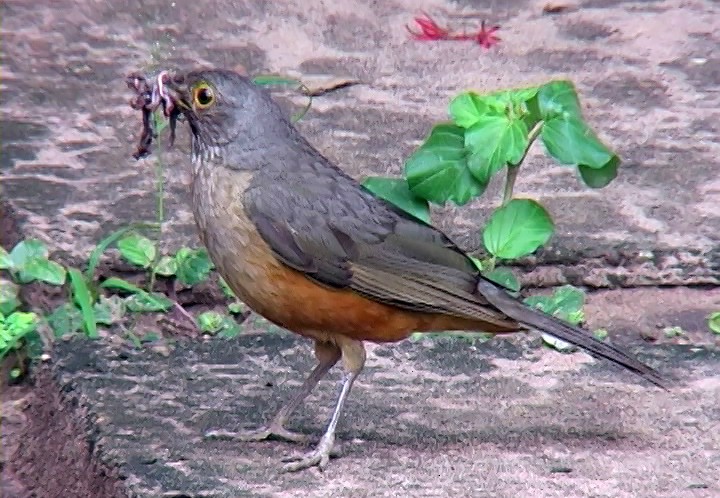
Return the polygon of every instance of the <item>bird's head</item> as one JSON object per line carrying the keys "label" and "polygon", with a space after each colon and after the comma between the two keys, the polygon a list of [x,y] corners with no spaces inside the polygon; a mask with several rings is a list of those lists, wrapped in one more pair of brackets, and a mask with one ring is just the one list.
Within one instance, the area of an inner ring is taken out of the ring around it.
{"label": "bird's head", "polygon": [[206,161],[224,157],[231,149],[238,148],[244,151],[258,150],[272,146],[271,140],[276,140],[280,134],[286,136],[293,133],[292,126],[283,112],[267,93],[247,78],[229,70],[214,69],[194,71],[180,76],[174,76],[166,85],[166,92],[179,113],[185,115],[192,134],[192,151],[194,159]]}

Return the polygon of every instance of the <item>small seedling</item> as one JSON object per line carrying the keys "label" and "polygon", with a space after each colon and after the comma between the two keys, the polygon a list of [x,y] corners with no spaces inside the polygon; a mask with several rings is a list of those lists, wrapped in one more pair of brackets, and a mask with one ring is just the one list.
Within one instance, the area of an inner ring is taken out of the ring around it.
{"label": "small seedling", "polygon": [[679,337],[683,337],[686,335],[684,330],[679,326],[670,326],[663,329],[664,336],[669,339]]}
{"label": "small seedling", "polygon": [[241,331],[239,324],[230,316],[213,311],[208,311],[201,313],[198,317],[198,322],[201,332],[225,338],[235,338]]}
{"label": "small seedling", "polygon": [[720,334],[720,312],[712,312],[708,317],[708,328],[715,334]]}

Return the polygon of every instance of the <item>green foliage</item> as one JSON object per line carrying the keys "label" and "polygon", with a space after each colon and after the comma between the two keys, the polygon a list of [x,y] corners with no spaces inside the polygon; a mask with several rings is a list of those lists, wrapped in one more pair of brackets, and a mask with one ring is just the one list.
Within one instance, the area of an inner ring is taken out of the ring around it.
{"label": "green foliage", "polygon": [[363,181],[363,186],[379,197],[398,207],[404,211],[427,224],[431,223],[429,207],[428,202],[412,193],[406,180],[399,178],[371,177]]}
{"label": "green foliage", "polygon": [[97,323],[93,307],[94,301],[86,282],[81,272],[73,267],[67,270],[70,277],[71,288],[74,302],[80,309],[82,315],[84,328],[89,338],[98,338]]}
{"label": "green foliage", "polygon": [[176,277],[180,283],[191,286],[199,283],[207,279],[213,266],[205,249],[192,249],[185,247],[180,248],[174,256],[164,255],[158,258],[159,252],[155,243],[148,238],[135,233],[131,233],[118,240],[117,245],[121,255],[128,262],[141,268],[151,270],[153,274],[157,274],[166,277]]}
{"label": "green foliage", "polygon": [[[429,219],[427,202],[442,205],[450,201],[461,206],[483,195],[494,176],[504,169],[506,174],[503,198],[490,216],[482,232],[483,245],[490,257],[473,260],[483,275],[512,291],[519,291],[520,284],[507,268],[496,268],[496,262],[526,257],[549,242],[554,231],[554,224],[548,211],[536,200],[513,197],[515,180],[531,147],[539,137],[548,155],[560,164],[576,167],[580,180],[593,189],[604,187],[616,177],[620,163],[619,157],[601,141],[583,118],[580,103],[573,84],[568,81],[552,81],[540,86],[487,93],[464,92],[455,97],[448,106],[452,122],[435,125],[425,141],[405,162],[404,179],[370,177],[363,182],[366,188],[404,210],[424,220]],[[550,296],[536,296],[528,298],[527,302],[572,323],[582,322],[584,295],[579,289],[563,287]],[[558,341],[548,336],[547,341]]]}
{"label": "green foliage", "polygon": [[712,312],[708,317],[708,327],[712,332],[716,334],[720,334],[720,312]]}
{"label": "green foliage", "polygon": [[116,243],[122,257],[130,263],[143,268],[149,268],[155,261],[157,251],[155,243],[148,238],[136,233],[133,233],[122,238]]}
{"label": "green foliage", "polygon": [[207,311],[202,313],[198,317],[198,324],[202,332],[220,337],[229,338],[235,338],[241,331],[239,324],[230,316],[213,311]]}
{"label": "green foliage", "polygon": [[206,280],[208,278],[213,266],[205,249],[198,249],[194,250],[184,247],[176,253],[175,258],[177,269],[176,274],[178,281],[186,285],[192,286]]}
{"label": "green foliage", "polygon": [[62,285],[65,281],[66,273],[63,267],[57,263],[48,259],[48,251],[46,246],[38,240],[30,239],[19,242],[9,253],[0,247],[0,270],[7,270],[15,282],[22,284],[29,283],[37,280],[56,285]]}
{"label": "green foliage", "polygon": [[20,307],[20,301],[18,298],[20,287],[10,280],[0,278],[0,314],[8,315],[13,311]]}
{"label": "green foliage", "polygon": [[0,360],[4,358],[11,352],[20,348],[23,340],[30,334],[36,331],[39,321],[38,316],[32,312],[28,312],[14,311],[8,315],[0,314]]}
{"label": "green foliage", "polygon": [[576,325],[584,321],[584,314],[582,310],[585,298],[585,293],[581,290],[572,286],[567,285],[555,289],[552,295],[548,296],[532,296],[525,299],[524,302],[529,305],[537,308],[547,313]]}
{"label": "green foliage", "polygon": [[548,241],[552,234],[554,228],[552,220],[546,210],[538,202],[528,199],[512,199],[506,204],[495,210],[489,220],[483,232],[483,241],[486,248],[494,256],[505,259],[515,259],[531,253]]}
{"label": "green foliage", "polygon": [[173,305],[173,301],[168,298],[163,294],[155,292],[149,292],[123,279],[112,277],[100,284],[102,288],[120,291],[131,294],[125,300],[125,305],[129,311],[138,312],[147,312],[168,311]]}
{"label": "green foliage", "polygon": [[464,91],[450,102],[449,113],[453,122],[435,125],[426,140],[407,160],[405,166],[405,180],[388,178],[367,178],[364,184],[371,191],[421,219],[430,219],[424,201],[442,205],[449,201],[461,206],[482,195],[492,178],[504,168],[508,174],[502,203],[491,216],[483,234],[485,249],[494,256],[503,259],[514,259],[526,256],[548,242],[555,228],[550,215],[538,202],[528,199],[512,199],[516,175],[535,140],[541,138],[548,155],[560,163],[576,167],[580,178],[590,187],[599,188],[609,184],[616,176],[621,159],[602,142],[583,119],[578,97],[573,84],[567,81],[552,81],[540,86],[481,94]]}
{"label": "green foliage", "polygon": [[[553,294],[549,296],[530,296],[523,301],[529,305],[537,308],[549,314],[575,325],[579,324],[585,320],[583,309],[585,298],[585,293],[581,290],[572,286],[566,285],[554,290]],[[542,334],[542,338],[545,344],[555,349],[562,351],[570,350],[574,349],[571,345],[553,336],[546,334]]]}

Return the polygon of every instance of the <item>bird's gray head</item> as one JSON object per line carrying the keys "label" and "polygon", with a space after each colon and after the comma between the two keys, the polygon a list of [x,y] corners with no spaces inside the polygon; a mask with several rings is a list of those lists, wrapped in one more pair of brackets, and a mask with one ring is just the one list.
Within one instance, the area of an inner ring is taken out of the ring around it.
{"label": "bird's gray head", "polygon": [[267,150],[295,133],[293,128],[284,113],[266,92],[247,78],[232,71],[216,69],[193,71],[180,78],[176,78],[168,86],[172,99],[187,119],[192,133],[192,152],[194,161],[212,162],[221,161],[230,153]]}

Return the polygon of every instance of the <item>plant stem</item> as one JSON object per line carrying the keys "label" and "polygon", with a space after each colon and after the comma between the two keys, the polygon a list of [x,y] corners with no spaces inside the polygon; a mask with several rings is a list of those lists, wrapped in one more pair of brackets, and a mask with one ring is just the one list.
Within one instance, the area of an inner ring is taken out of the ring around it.
{"label": "plant stem", "polygon": [[[158,226],[158,234],[157,239],[158,247],[162,238],[164,217],[164,165],[162,157],[162,146],[159,135],[157,138],[155,169],[156,199],[156,218]],[[156,278],[156,270],[158,262],[161,256],[161,251],[157,250],[155,258],[150,269],[150,275],[148,291],[152,293]]]}
{"label": "plant stem", "polygon": [[507,164],[507,171],[506,180],[502,203],[503,207],[512,199],[514,186],[520,166],[525,159],[532,145],[539,135],[542,129],[543,121],[538,121],[528,135],[528,144],[520,160],[515,164]]}

